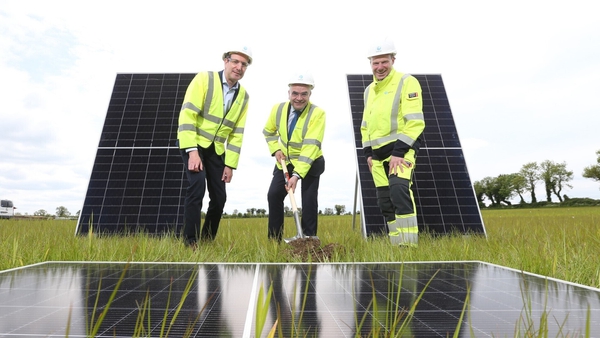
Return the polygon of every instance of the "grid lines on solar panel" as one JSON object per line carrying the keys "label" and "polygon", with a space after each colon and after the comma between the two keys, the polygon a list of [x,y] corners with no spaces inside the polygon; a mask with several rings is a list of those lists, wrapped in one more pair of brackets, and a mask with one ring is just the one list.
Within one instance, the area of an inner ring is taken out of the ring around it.
{"label": "grid lines on solar panel", "polygon": [[[145,336],[160,336],[162,326],[170,327],[169,336],[183,336],[187,329],[191,336],[204,337],[230,336],[237,337],[253,337],[256,328],[257,303],[265,304],[263,338],[276,322],[285,337],[367,337],[391,328],[390,318],[398,318],[405,328],[405,335],[420,337],[475,336],[479,337],[512,336],[517,328],[523,331],[528,322],[525,315],[538,324],[546,316],[550,316],[546,328],[549,337],[579,336],[588,324],[592,334],[600,331],[600,290],[484,263],[464,262],[346,263],[318,264],[297,263],[265,264],[79,262],[48,262],[23,268],[0,272],[0,335],[4,337],[40,336],[71,337],[88,337],[91,325],[106,308],[106,314],[98,328],[97,337],[132,337],[142,318]],[[259,298],[259,288],[272,291],[270,300]]]}

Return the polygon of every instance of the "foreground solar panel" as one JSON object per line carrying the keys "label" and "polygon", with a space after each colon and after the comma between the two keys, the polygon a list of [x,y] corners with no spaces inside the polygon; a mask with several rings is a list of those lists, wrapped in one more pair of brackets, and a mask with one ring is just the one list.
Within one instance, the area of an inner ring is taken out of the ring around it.
{"label": "foreground solar panel", "polygon": [[131,230],[139,230],[151,233],[179,232],[183,223],[183,191],[187,185],[181,159],[176,142],[176,134],[178,123],[178,116],[185,92],[195,74],[118,74],[116,78],[81,214],[79,218],[76,233],[89,233],[91,226],[95,232],[121,233]]}
{"label": "foreground solar panel", "polygon": [[[413,183],[419,230],[437,234],[446,234],[451,232],[485,234],[485,230],[478,203],[471,182],[441,75],[414,75],[422,85],[423,109],[426,126],[423,135],[424,141],[418,154]],[[372,74],[360,74],[358,75],[347,75],[347,80],[354,132],[360,191],[361,195],[361,220],[363,235],[368,236],[387,233],[386,224],[377,204],[376,190],[363,153],[360,129],[364,107],[363,94],[366,87],[373,81]]]}
{"label": "foreground solar panel", "polygon": [[[407,323],[403,336],[426,337],[451,337],[456,331],[460,337],[507,337],[519,332],[523,335],[546,331],[548,337],[583,336],[588,324],[592,337],[600,333],[600,290],[564,282],[480,262],[369,263],[365,264],[225,264],[126,263],[48,262],[0,273],[0,337],[42,336],[51,337],[88,337],[97,325],[96,337],[166,336],[173,337],[255,337],[257,317],[266,319],[261,337],[265,337],[277,318],[284,337],[367,337],[390,328],[390,319],[400,315],[400,323]],[[273,292],[270,304],[259,298],[261,287],[265,292],[271,287]],[[264,315],[257,314],[257,304],[266,304]],[[414,305],[412,319],[409,314]]]}

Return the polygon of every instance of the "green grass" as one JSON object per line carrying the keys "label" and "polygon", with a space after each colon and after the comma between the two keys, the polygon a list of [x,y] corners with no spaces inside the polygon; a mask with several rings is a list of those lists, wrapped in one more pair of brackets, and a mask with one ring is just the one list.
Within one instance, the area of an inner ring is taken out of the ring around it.
{"label": "green grass", "polygon": [[[490,210],[482,211],[488,237],[455,235],[438,237],[421,234],[418,249],[402,249],[394,247],[385,239],[364,239],[357,227],[353,229],[351,216],[320,216],[319,221],[319,236],[323,246],[332,243],[340,244],[341,248],[331,257],[331,262],[385,262],[479,260],[594,287],[600,288],[600,266],[589,263],[596,261],[600,254],[600,207],[575,207],[569,208]],[[172,234],[160,237],[137,234],[126,236],[74,236],[76,222],[65,220],[32,220],[22,219],[0,220],[0,270],[8,269],[45,261],[222,262],[296,262],[300,259],[289,255],[286,243],[277,244],[267,240],[267,218],[245,218],[241,219],[223,219],[217,238],[213,243],[204,244],[194,253]],[[287,217],[284,237],[295,236],[295,227],[292,219]]]}

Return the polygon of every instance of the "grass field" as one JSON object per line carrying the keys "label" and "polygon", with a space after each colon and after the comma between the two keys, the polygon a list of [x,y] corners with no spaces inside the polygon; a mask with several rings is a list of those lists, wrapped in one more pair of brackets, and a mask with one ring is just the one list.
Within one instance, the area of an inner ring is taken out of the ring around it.
{"label": "grass field", "polygon": [[[318,233],[322,245],[335,244],[335,251],[328,261],[335,262],[382,262],[479,260],[594,287],[600,288],[600,207],[553,208],[538,209],[482,210],[487,237],[454,235],[441,237],[421,236],[418,249],[395,248],[385,239],[366,240],[361,236],[358,223],[353,230],[352,216],[320,216]],[[136,234],[125,236],[74,236],[76,221],[60,220],[32,220],[22,219],[0,220],[0,271],[44,261],[140,261],[197,262],[295,262],[301,259],[289,253],[288,244],[277,244],[267,240],[267,218],[223,219],[217,238],[214,242],[203,245],[195,252],[186,247],[173,235],[158,237]],[[293,219],[286,220],[285,238],[296,234]]]}

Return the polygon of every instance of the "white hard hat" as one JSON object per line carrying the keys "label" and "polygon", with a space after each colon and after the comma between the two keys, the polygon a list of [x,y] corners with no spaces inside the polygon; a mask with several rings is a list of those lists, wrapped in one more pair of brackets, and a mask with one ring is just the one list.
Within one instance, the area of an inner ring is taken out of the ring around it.
{"label": "white hard hat", "polygon": [[391,39],[386,38],[380,41],[377,41],[368,48],[367,56],[369,59],[376,56],[391,54],[393,57],[396,53],[396,49],[394,43]]}
{"label": "white hard hat", "polygon": [[241,45],[234,47],[234,49],[230,49],[224,52],[223,55],[223,61],[233,53],[243,54],[244,55],[248,58],[248,64],[252,64],[252,52],[251,48],[245,45]]}
{"label": "white hard hat", "polygon": [[306,71],[295,73],[294,73],[290,79],[289,84],[287,85],[291,86],[293,84],[301,84],[308,85],[312,88],[311,89],[315,87],[314,79],[311,73]]}

